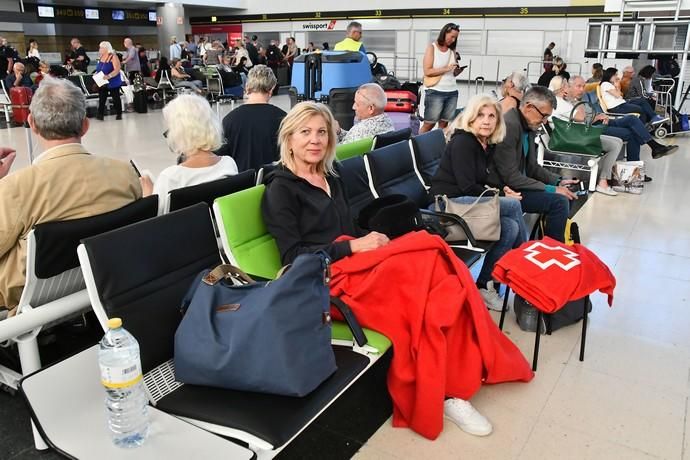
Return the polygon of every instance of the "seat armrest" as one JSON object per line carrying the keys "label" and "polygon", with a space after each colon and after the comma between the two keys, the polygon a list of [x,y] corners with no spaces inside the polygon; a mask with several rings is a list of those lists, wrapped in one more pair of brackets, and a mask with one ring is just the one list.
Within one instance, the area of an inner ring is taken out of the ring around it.
{"label": "seat armrest", "polygon": [[477,246],[477,242],[468,225],[460,216],[453,214],[442,212],[428,210],[424,209],[420,209],[421,214],[434,216],[450,220],[455,224],[460,225],[466,235],[468,240],[472,246]]}

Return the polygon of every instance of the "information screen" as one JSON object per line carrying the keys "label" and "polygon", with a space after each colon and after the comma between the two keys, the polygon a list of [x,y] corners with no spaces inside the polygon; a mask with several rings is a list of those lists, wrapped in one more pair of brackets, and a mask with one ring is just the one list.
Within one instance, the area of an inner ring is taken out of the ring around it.
{"label": "information screen", "polygon": [[46,17],[53,18],[54,16],[54,8],[50,6],[38,6],[38,16],[41,17]]}
{"label": "information screen", "polygon": [[97,20],[99,19],[99,10],[95,9],[85,9],[85,17],[86,19]]}
{"label": "information screen", "polygon": [[148,20],[151,22],[156,22],[157,20],[157,13],[154,11],[149,11],[148,14]]}
{"label": "information screen", "polygon": [[125,17],[125,14],[124,10],[113,10],[112,13],[112,19],[118,21],[124,21]]}

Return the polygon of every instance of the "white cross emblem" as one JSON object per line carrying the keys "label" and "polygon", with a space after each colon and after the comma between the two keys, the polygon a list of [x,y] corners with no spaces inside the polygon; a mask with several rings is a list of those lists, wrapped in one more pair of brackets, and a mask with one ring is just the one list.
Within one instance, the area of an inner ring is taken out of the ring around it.
{"label": "white cross emblem", "polygon": [[550,266],[555,265],[566,271],[567,271],[581,264],[578,254],[560,246],[550,246],[538,241],[532,244],[523,250],[528,254],[524,258],[546,271]]}

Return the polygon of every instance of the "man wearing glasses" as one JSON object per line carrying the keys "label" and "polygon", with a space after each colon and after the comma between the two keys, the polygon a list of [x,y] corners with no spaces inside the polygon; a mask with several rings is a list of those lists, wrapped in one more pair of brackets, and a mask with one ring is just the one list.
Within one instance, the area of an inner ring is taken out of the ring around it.
{"label": "man wearing glasses", "polygon": [[512,109],[505,114],[506,135],[503,141],[497,145],[494,160],[501,183],[520,193],[523,212],[545,214],[546,220],[545,235],[563,242],[566,223],[569,213],[569,201],[578,198],[565,186],[579,182],[575,180],[565,180],[537,164],[537,155],[535,141],[535,133],[551,115],[556,104],[555,96],[547,88],[536,86],[527,90],[518,108]]}
{"label": "man wearing glasses", "polygon": [[362,35],[362,24],[358,22],[354,21],[348,24],[346,31],[347,37],[335,45],[334,50],[339,51],[358,51],[366,54],[366,49],[361,41]]}
{"label": "man wearing glasses", "polygon": [[385,92],[378,84],[372,83],[368,83],[359,87],[355,94],[353,108],[355,115],[355,120],[356,124],[348,131],[342,129],[336,124],[336,130],[338,138],[338,142],[343,144],[350,143],[363,138],[371,137],[395,130],[392,120],[384,113],[387,100]]}

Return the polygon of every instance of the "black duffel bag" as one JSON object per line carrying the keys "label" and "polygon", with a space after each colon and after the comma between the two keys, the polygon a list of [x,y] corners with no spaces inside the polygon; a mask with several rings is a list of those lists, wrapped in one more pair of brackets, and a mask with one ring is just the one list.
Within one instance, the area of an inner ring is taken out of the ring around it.
{"label": "black duffel bag", "polygon": [[[550,334],[559,329],[576,323],[583,319],[584,315],[584,309],[586,304],[588,313],[592,311],[592,305],[588,295],[586,297],[569,302],[562,308],[556,312],[550,314],[542,313],[542,320],[540,326],[540,334]],[[538,310],[530,303],[520,296],[516,294],[514,300],[514,309],[519,327],[524,331],[535,332],[537,325]]]}

